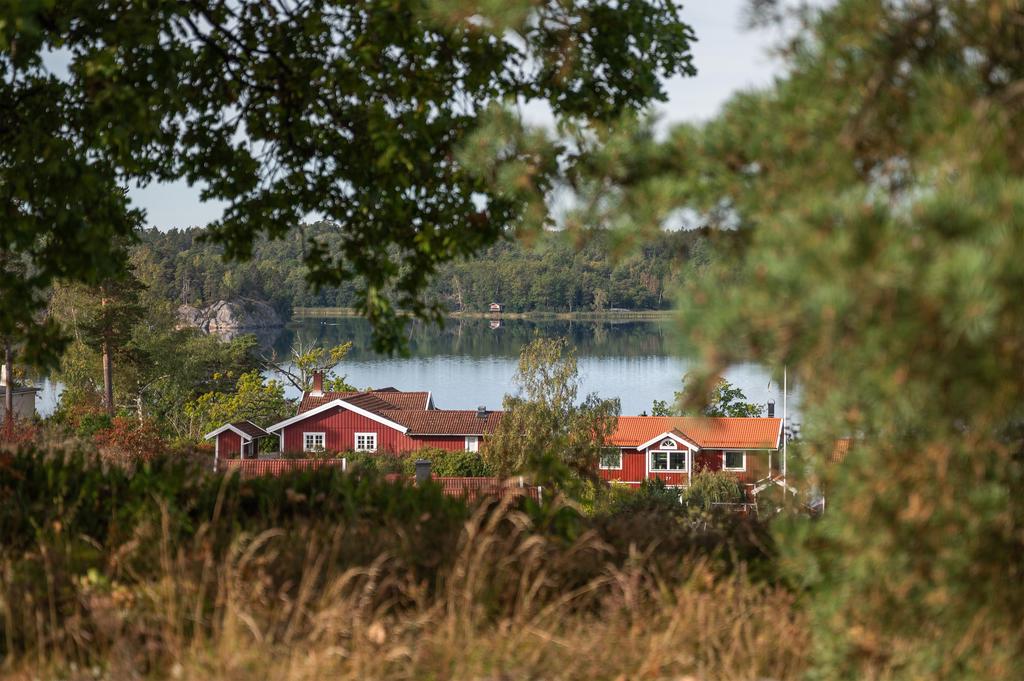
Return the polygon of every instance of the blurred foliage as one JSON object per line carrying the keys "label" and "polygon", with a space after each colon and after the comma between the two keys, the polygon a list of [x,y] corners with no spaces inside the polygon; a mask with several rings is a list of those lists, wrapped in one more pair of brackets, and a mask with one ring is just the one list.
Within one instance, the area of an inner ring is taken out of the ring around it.
{"label": "blurred foliage", "polygon": [[[796,523],[784,544],[790,573],[808,589],[807,603],[815,619],[817,678],[1021,678],[1024,664],[1024,457],[1020,425],[1024,416],[1024,131],[1024,15],[1018,2],[842,0],[820,8],[773,3],[790,37],[781,50],[787,73],[767,90],[738,94],[707,124],[679,126],[663,143],[641,143],[629,154],[630,140],[646,139],[636,131],[620,129],[611,147],[627,151],[594,167],[595,178],[617,178],[623,202],[608,202],[604,224],[632,225],[638,240],[683,207],[696,211],[717,256],[679,292],[686,348],[703,358],[708,379],[735,361],[756,361],[789,372],[801,389],[805,446],[809,467],[829,494],[828,511],[819,523]],[[856,444],[841,466],[826,463],[835,439],[852,435]],[[579,204],[587,207],[599,192],[581,192]],[[641,200],[654,202],[641,212],[631,210]]]}
{"label": "blurred foliage", "polygon": [[[512,2],[470,7],[426,0],[252,3],[194,2],[0,2],[0,200],[5,218],[0,225],[0,250],[11,250],[29,260],[29,277],[1,276],[0,335],[32,335],[32,358],[52,357],[54,328],[32,322],[48,287],[58,276],[96,284],[124,268],[109,244],[130,235],[142,216],[130,211],[122,184],[184,179],[201,187],[201,198],[228,203],[211,234],[230,258],[249,258],[257,234],[282,237],[313,212],[341,225],[340,254],[309,238],[303,243],[308,282],[315,287],[336,285],[357,278],[356,305],[376,325],[379,350],[400,346],[402,324],[396,306],[427,317],[435,312],[419,296],[436,266],[493,243],[523,220],[528,192],[498,190],[475,165],[462,162],[462,148],[474,144],[497,111],[519,130],[522,124],[504,108],[534,101],[582,132],[664,98],[663,77],[694,74],[688,45],[694,37],[674,4],[657,0],[626,2]],[[561,147],[545,157],[508,146],[501,155],[525,187],[546,191],[560,172]]]}

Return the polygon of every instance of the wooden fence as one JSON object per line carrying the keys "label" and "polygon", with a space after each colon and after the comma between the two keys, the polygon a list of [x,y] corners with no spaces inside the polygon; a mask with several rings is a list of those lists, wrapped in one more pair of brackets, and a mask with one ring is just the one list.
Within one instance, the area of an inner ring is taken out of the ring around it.
{"label": "wooden fence", "polygon": [[278,459],[221,459],[218,463],[218,471],[229,472],[238,472],[243,478],[247,478],[270,475],[275,476],[298,471],[313,470],[330,467],[338,467],[342,470],[346,470],[346,460],[334,458]]}
{"label": "wooden fence", "polygon": [[470,501],[475,501],[483,497],[526,496],[539,502],[543,500],[543,487],[525,484],[522,478],[503,479],[490,477],[444,477],[434,476],[431,481],[441,485],[443,493],[449,496],[458,496]]}

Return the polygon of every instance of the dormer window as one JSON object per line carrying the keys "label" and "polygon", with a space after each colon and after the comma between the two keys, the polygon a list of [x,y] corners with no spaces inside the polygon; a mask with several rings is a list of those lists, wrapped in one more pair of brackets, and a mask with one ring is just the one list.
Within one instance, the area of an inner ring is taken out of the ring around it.
{"label": "dormer window", "polygon": [[669,438],[664,438],[659,445],[659,449],[673,449],[677,448],[677,444],[673,439]]}

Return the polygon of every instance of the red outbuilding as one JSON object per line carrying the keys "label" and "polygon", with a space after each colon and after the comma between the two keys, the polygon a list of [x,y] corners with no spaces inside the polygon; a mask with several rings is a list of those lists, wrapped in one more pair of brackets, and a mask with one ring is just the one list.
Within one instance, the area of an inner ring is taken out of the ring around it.
{"label": "red outbuilding", "polygon": [[205,439],[215,439],[215,468],[219,459],[224,458],[256,458],[258,450],[258,441],[272,434],[250,421],[240,421],[226,424],[205,435]]}

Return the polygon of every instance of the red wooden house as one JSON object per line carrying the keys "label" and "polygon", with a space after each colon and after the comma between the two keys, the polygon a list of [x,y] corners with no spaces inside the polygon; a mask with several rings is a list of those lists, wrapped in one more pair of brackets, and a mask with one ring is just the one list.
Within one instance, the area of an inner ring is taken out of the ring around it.
{"label": "red wooden house", "polygon": [[782,418],[670,417],[620,416],[599,466],[599,474],[603,479],[638,486],[643,480],[660,478],[672,486],[686,486],[695,472],[702,470],[723,470],[733,473],[741,484],[751,485],[766,478],[780,466],[778,453],[782,443]]}
{"label": "red wooden house", "polygon": [[392,388],[355,392],[325,392],[322,388],[322,375],[315,375],[312,390],[305,392],[295,415],[265,429],[248,422],[227,424],[208,434],[207,439],[216,438],[216,451],[219,458],[255,455],[255,439],[276,435],[281,453],[362,451],[369,452],[404,453],[430,447],[451,450],[479,451],[482,441],[493,432],[501,418],[501,412],[488,411],[482,407],[475,410],[448,410],[436,408],[429,392],[406,392]]}

